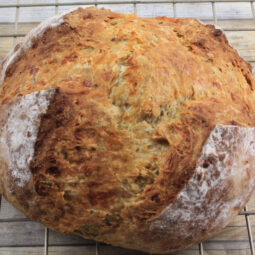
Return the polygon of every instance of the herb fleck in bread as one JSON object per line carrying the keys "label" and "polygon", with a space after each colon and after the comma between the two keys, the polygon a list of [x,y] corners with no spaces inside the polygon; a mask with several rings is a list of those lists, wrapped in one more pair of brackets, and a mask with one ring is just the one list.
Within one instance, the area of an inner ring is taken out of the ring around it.
{"label": "herb fleck in bread", "polygon": [[254,165],[255,136],[254,79],[251,73],[251,68],[228,43],[223,32],[211,25],[204,25],[194,19],[175,19],[160,17],[147,19],[94,8],[79,9],[52,19],[36,28],[2,62],[0,98],[0,193],[17,208],[30,218],[41,222],[50,228],[63,233],[73,233],[117,246],[157,253],[165,253],[191,246],[211,236],[227,224],[242,208],[247,201],[254,187],[255,169]]}

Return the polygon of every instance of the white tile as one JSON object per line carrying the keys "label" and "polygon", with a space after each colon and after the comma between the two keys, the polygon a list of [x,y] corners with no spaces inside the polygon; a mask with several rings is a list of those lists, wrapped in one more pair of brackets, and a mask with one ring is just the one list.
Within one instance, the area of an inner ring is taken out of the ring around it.
{"label": "white tile", "polygon": [[46,3],[44,4],[49,3],[55,3],[55,0],[42,0],[44,1],[40,0],[19,0],[19,3],[22,4],[37,4]]}
{"label": "white tile", "polygon": [[84,7],[82,8],[86,7],[84,8],[93,6],[95,5],[72,5],[70,6],[59,6],[59,13],[61,13],[68,10],[73,10],[78,8],[79,7]]}
{"label": "white tile", "polygon": [[54,15],[55,13],[55,8],[54,6],[50,6],[48,7],[21,7],[20,9],[19,22],[39,22]]}
{"label": "white tile", "polygon": [[[84,0],[83,1],[81,0],[58,0],[59,3],[72,3],[70,2],[74,3],[78,3],[85,2]],[[93,3],[96,1],[94,0],[86,0],[86,2],[89,2]]]}
{"label": "white tile", "polygon": [[213,15],[211,3],[179,3],[177,4],[176,5],[176,16],[178,17],[182,17],[187,18],[189,17],[196,18],[204,20],[209,20],[213,19]]}
{"label": "white tile", "polygon": [[215,5],[216,15],[218,19],[251,19],[252,17],[252,12],[250,3],[229,3],[224,2],[226,3],[215,3]]}
{"label": "white tile", "polygon": [[137,12],[137,16],[144,17],[151,17],[162,16],[173,17],[173,5],[171,4],[137,4],[136,7]]}
{"label": "white tile", "polygon": [[15,21],[16,9],[17,8],[0,8],[0,23],[6,23],[6,22],[10,23]]}
{"label": "white tile", "polygon": [[0,0],[0,5],[8,5],[6,4],[10,5],[17,4],[17,0]]}

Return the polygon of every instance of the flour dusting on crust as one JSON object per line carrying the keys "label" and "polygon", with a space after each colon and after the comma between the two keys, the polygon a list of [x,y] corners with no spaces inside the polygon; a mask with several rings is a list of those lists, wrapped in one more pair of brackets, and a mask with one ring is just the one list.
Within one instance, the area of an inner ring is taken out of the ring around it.
{"label": "flour dusting on crust", "polygon": [[159,231],[174,232],[175,238],[181,237],[190,240],[196,240],[196,233],[199,237],[204,231],[206,239],[206,233],[218,228],[219,229],[226,225],[233,216],[238,213],[239,208],[243,206],[246,201],[245,197],[248,197],[254,186],[254,172],[254,161],[255,149],[255,128],[249,128],[219,125],[211,133],[206,143],[203,148],[202,153],[199,159],[195,173],[187,185],[178,196],[177,201],[169,206],[161,215],[160,217],[153,222],[152,226],[154,230]]}
{"label": "flour dusting on crust", "polygon": [[29,166],[34,154],[34,148],[40,124],[41,113],[42,114],[46,113],[49,104],[54,94],[55,89],[48,90],[44,90],[26,95],[15,100],[8,110],[7,121],[1,129],[0,136],[0,145],[5,151],[6,160],[8,167],[7,174],[13,178],[17,186],[22,187],[30,180],[31,176]]}

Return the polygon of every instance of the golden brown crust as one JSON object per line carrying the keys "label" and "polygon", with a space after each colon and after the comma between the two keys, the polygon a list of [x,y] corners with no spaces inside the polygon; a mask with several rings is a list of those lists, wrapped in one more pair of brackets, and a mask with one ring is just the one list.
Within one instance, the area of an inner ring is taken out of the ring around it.
{"label": "golden brown crust", "polygon": [[[8,190],[4,190],[4,196],[27,215],[62,233],[74,233],[101,241],[130,248],[153,251],[148,242],[153,242],[149,223],[158,218],[167,207],[177,201],[178,196],[194,175],[203,146],[216,125],[235,125],[245,127],[255,127],[254,91],[254,80],[249,66],[228,43],[224,34],[212,25],[204,25],[194,19],[174,19],[162,17],[147,19],[92,8],[80,9],[63,16],[64,22],[56,27],[46,29],[43,34],[33,39],[30,49],[20,51],[20,55],[7,68],[4,81],[0,87],[0,104],[2,108],[19,95],[25,95],[55,87],[59,88],[50,103],[45,115],[41,117],[33,158],[30,165],[33,195],[23,197],[23,202]],[[172,245],[158,245],[159,240],[155,240],[156,252],[166,252],[179,248]],[[26,203],[27,199],[33,201],[37,209],[32,211]],[[187,240],[178,246],[183,249],[187,244]]]}

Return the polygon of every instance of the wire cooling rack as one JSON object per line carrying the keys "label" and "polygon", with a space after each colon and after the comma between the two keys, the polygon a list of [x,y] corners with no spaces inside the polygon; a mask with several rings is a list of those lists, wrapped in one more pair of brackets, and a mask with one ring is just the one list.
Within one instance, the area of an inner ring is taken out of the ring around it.
{"label": "wire cooling rack", "polygon": [[[173,17],[177,17],[176,10],[177,4],[192,4],[190,3],[198,4],[205,3],[210,4],[211,8],[211,14],[212,19],[211,23],[218,24],[218,20],[217,13],[215,6],[218,3],[224,2],[227,3],[242,3],[249,4],[252,15],[254,26],[243,26],[236,28],[224,28],[225,31],[255,31],[255,1],[241,0],[196,0],[161,0],[157,1],[149,0],[138,0],[134,1],[128,0],[122,0],[112,1],[104,0],[76,1],[60,0],[38,1],[29,1],[33,3],[27,3],[21,0],[9,1],[5,0],[2,5],[0,0],[0,11],[9,8],[15,9],[14,33],[0,33],[0,38],[13,38],[13,45],[15,45],[17,41],[17,38],[24,37],[26,33],[19,33],[18,28],[20,13],[20,8],[25,7],[54,7],[55,14],[59,13],[59,8],[63,7],[86,6],[92,5],[96,6],[101,5],[120,5],[124,4],[133,5],[133,12],[137,15],[137,5],[142,5],[145,7],[154,4],[165,4],[167,9],[167,6],[171,5],[173,13],[172,14]],[[240,214],[240,215],[245,217],[247,231],[249,240],[250,254],[254,255],[254,245],[250,220],[250,216],[255,214],[255,210],[248,210],[247,205]],[[44,250],[43,254],[48,255],[49,241],[49,230],[45,226],[44,233]],[[7,219],[9,220],[0,219],[0,223],[3,222],[23,222],[27,220],[25,219],[13,218],[15,219]],[[204,253],[203,243],[198,244],[198,254],[203,255]],[[99,243],[95,243],[95,249],[94,254],[99,255],[100,251]],[[0,197],[0,213],[1,211],[1,195]]]}

